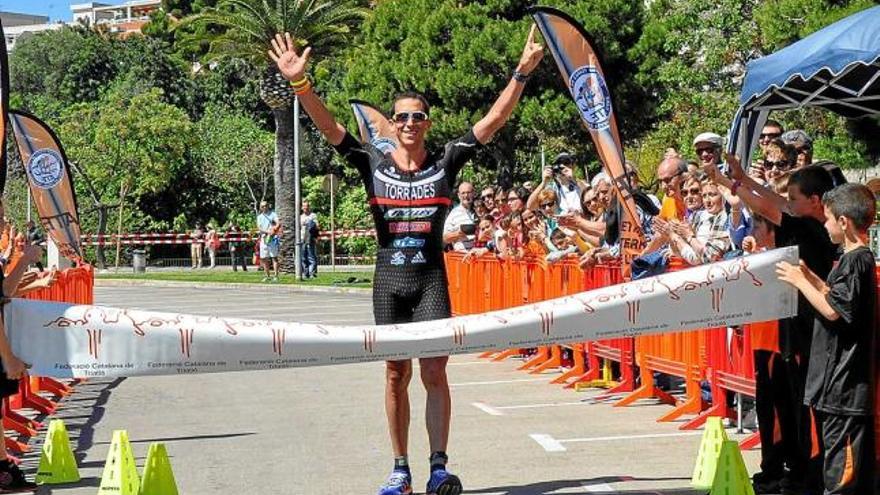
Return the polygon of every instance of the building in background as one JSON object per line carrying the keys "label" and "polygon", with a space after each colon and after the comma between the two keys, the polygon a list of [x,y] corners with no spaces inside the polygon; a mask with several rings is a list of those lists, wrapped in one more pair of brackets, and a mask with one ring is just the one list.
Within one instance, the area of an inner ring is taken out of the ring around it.
{"label": "building in background", "polygon": [[161,0],[130,0],[118,5],[99,2],[89,2],[70,5],[73,20],[69,23],[58,22],[50,23],[48,16],[4,12],[0,12],[0,20],[3,24],[7,51],[12,51],[17,41],[25,34],[58,29],[66,25],[106,26],[108,32],[125,36],[134,33],[139,33],[141,29],[149,20],[149,16],[155,11],[161,8]]}

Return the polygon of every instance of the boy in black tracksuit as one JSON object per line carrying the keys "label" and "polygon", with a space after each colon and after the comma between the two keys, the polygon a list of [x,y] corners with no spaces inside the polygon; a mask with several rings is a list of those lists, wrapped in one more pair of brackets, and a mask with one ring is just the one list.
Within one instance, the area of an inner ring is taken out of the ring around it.
{"label": "boy in black tracksuit", "polygon": [[825,282],[802,263],[798,267],[782,261],[777,268],[780,279],[794,285],[813,307],[816,313],[804,401],[816,410],[818,437],[824,452],[824,494],[829,495],[858,495],[874,493],[875,460],[873,427],[877,321],[877,285],[874,256],[867,246],[867,230],[873,222],[875,214],[875,197],[864,185],[846,183],[823,196],[826,220],[825,226],[833,242],[843,245],[844,254]]}

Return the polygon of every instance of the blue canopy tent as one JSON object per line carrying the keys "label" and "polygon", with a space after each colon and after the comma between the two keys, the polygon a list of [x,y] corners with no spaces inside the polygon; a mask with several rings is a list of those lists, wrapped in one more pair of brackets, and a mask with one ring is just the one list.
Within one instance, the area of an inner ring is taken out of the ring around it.
{"label": "blue canopy tent", "polygon": [[744,164],[750,163],[753,150],[770,111],[810,107],[822,107],[849,118],[880,115],[880,5],[847,17],[783,49],[748,64],[740,100],[741,105],[734,119],[729,135],[728,150],[739,155]]}

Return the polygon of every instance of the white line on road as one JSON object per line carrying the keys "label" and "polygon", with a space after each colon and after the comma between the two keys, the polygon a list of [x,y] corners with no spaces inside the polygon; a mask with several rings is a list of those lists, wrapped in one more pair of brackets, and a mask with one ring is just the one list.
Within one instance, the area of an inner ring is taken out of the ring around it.
{"label": "white line on road", "polygon": [[661,438],[674,437],[697,436],[704,434],[701,431],[693,431],[691,432],[672,433],[664,434],[654,434],[632,435],[611,436],[601,437],[567,439],[559,440],[560,442],[571,443],[600,442],[609,441],[640,439]]}
{"label": "white line on road", "polygon": [[628,435],[599,437],[564,439],[555,439],[551,436],[546,434],[530,434],[530,436],[548,452],[559,452],[567,450],[562,444],[565,443],[580,443],[643,439],[676,437],[695,436],[702,435],[701,431],[661,434]]}
{"label": "white line on road", "polygon": [[614,488],[609,485],[605,483],[582,483],[587,493],[617,493]]}
{"label": "white line on road", "polygon": [[554,407],[573,406],[582,405],[589,405],[589,403],[582,401],[575,402],[546,403],[532,404],[517,405],[503,406],[494,406],[495,408],[500,410],[521,409],[539,408]]}
{"label": "white line on road", "polygon": [[550,452],[563,452],[567,450],[559,441],[555,440],[552,436],[545,434],[530,434],[529,436],[545,449],[545,451]]}
{"label": "white line on road", "polygon": [[503,415],[503,413],[497,409],[484,403],[480,402],[473,402],[472,405],[477,408],[485,412],[490,415],[497,416]]}
{"label": "white line on road", "polygon": [[497,384],[518,383],[527,382],[546,381],[546,378],[535,378],[533,379],[522,379],[508,380],[486,381],[469,382],[455,383],[450,384],[450,386],[471,386],[492,385]]}

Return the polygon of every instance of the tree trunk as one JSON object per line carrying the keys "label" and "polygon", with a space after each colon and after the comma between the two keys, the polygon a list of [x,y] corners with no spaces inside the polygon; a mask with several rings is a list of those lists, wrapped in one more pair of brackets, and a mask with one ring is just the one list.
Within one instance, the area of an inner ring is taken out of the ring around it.
{"label": "tree trunk", "polygon": [[[97,233],[100,239],[102,239],[106,232],[108,211],[107,206],[99,205],[97,210],[98,216],[98,229]],[[95,254],[96,252],[96,264],[99,269],[106,269],[106,260],[103,243],[99,243],[96,247]]]}
{"label": "tree trunk", "polygon": [[275,138],[274,179],[275,212],[283,226],[283,233],[279,256],[280,270],[286,273],[295,273],[295,223],[298,219],[295,202],[294,165],[293,155],[294,151],[294,118],[292,105],[273,109],[273,113],[276,125]]}

